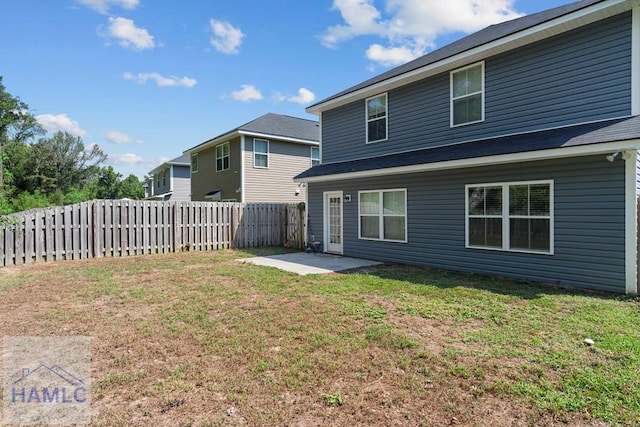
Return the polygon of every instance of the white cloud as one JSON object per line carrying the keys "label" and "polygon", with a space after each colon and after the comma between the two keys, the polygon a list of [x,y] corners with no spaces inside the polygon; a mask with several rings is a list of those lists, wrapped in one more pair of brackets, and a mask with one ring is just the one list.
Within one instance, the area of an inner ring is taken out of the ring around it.
{"label": "white cloud", "polygon": [[301,104],[307,104],[315,100],[315,94],[309,90],[305,88],[300,88],[298,91],[298,95],[287,98],[288,101]]}
{"label": "white cloud", "polygon": [[386,66],[401,64],[424,54],[426,50],[434,48],[438,37],[444,35],[458,32],[471,33],[489,25],[516,18],[522,15],[514,10],[515,0],[386,0],[384,12],[375,7],[373,0],[334,0],[333,8],[341,13],[344,24],[329,27],[321,38],[323,45],[334,48],[340,43],[359,36],[376,36],[387,40],[388,46],[383,46],[378,43],[370,45],[366,53],[370,60]]}
{"label": "white cloud", "polygon": [[109,17],[109,23],[106,36],[118,39],[121,46],[127,48],[131,48],[135,50],[150,49],[155,47],[154,37],[150,35],[146,29],[136,27],[134,21],[132,20],[120,17]]}
{"label": "white cloud", "polygon": [[242,40],[245,36],[240,29],[233,26],[230,23],[211,19],[210,22],[211,31],[213,32],[213,36],[210,41],[213,46],[220,52],[228,54],[235,54],[240,53],[238,49],[242,42]]}
{"label": "white cloud", "polygon": [[236,100],[246,102],[254,100],[261,100],[263,97],[261,93],[255,86],[251,85],[241,85],[241,90],[237,91],[231,93],[231,97]]}
{"label": "white cloud", "polygon": [[150,73],[142,73],[134,74],[126,71],[122,76],[127,80],[134,80],[141,84],[145,84],[149,80],[154,80],[159,87],[182,87],[191,88],[197,84],[197,80],[189,77],[181,77],[172,76],[166,77],[154,72]]}
{"label": "white cloud", "polygon": [[127,134],[122,133],[118,131],[109,131],[106,135],[106,139],[110,142],[117,144],[129,144],[131,143],[140,144],[143,142],[139,140],[135,140]]}
{"label": "white cloud", "polygon": [[76,0],[77,2],[86,6],[102,14],[106,14],[111,6],[117,6],[121,7],[125,9],[132,10],[138,6],[140,2],[139,0]]}
{"label": "white cloud", "polygon": [[405,46],[395,47],[390,47],[386,48],[379,44],[373,44],[366,50],[366,57],[370,60],[384,66],[393,66],[403,64],[420,56],[424,53],[419,50],[413,50],[409,47]]}
{"label": "white cloud", "polygon": [[122,154],[109,154],[107,159],[109,163],[114,164],[121,164],[141,166],[154,167],[159,165],[169,160],[169,158],[165,157],[143,157],[133,153],[126,153]]}
{"label": "white cloud", "polygon": [[50,114],[44,114],[36,116],[37,122],[48,132],[53,132],[62,131],[78,137],[83,137],[88,133],[81,128],[77,122],[71,119],[65,114],[60,114],[56,115]]}

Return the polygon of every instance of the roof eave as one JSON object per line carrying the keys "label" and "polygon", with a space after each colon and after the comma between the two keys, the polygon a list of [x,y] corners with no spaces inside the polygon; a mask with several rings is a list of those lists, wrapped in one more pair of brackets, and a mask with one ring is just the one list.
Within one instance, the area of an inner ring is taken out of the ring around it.
{"label": "roof eave", "polygon": [[640,139],[629,139],[620,141],[565,147],[534,151],[486,156],[405,166],[400,166],[334,174],[301,178],[294,178],[294,182],[303,182],[308,183],[334,181],[349,179],[364,178],[411,173],[415,173],[432,171],[504,164],[520,162],[538,161],[573,157],[604,154],[615,152],[640,150]]}
{"label": "roof eave", "polygon": [[354,91],[335,98],[330,98],[323,102],[310,106],[305,110],[309,113],[318,115],[324,111],[344,105],[359,99],[363,99],[373,95],[403,86],[407,84],[493,56],[540,40],[545,39],[620,13],[630,10],[633,2],[629,0],[611,0],[592,5],[520,31],[422,67]]}

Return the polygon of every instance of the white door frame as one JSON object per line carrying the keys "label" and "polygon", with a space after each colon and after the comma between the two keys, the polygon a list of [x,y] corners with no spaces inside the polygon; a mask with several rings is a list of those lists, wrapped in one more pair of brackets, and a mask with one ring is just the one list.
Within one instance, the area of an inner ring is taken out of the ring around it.
{"label": "white door frame", "polygon": [[[343,210],[343,191],[328,191],[323,193],[323,225],[324,235],[323,244],[325,252],[339,254],[343,254],[343,243],[344,239],[343,226],[343,221],[344,217]],[[329,200],[336,197],[340,197],[340,228],[339,243],[332,243],[330,240],[330,205]]]}

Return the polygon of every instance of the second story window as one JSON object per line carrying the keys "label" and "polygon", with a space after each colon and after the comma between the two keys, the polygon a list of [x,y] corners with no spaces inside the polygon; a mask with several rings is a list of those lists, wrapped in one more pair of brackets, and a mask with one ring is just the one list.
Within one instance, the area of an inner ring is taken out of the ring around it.
{"label": "second story window", "polygon": [[320,164],[320,152],[319,147],[313,147],[313,145],[310,149],[311,165],[312,167]]}
{"label": "second story window", "polygon": [[230,165],[230,155],[229,142],[216,146],[216,171],[221,171],[229,169]]}
{"label": "second story window", "polygon": [[387,140],[387,94],[382,94],[366,100],[366,142],[369,143]]}
{"label": "second story window", "polygon": [[191,173],[195,173],[198,172],[198,154],[196,153],[197,154],[192,154],[191,159]]}
{"label": "second story window", "polygon": [[269,141],[260,139],[254,139],[254,167],[259,168],[268,168],[269,145]]}
{"label": "second story window", "polygon": [[451,126],[456,126],[484,121],[484,63],[479,63],[451,72]]}

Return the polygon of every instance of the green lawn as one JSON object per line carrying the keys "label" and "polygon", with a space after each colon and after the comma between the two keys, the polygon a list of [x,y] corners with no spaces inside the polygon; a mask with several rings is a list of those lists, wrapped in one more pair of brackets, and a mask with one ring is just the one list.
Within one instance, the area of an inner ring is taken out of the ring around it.
{"label": "green lawn", "polygon": [[[408,266],[387,265],[346,274],[299,276],[271,268],[235,262],[236,258],[251,256],[249,252],[219,251],[52,263],[0,270],[1,335],[87,335],[92,337],[92,407],[97,410],[92,425],[178,425],[191,426],[236,425],[311,425],[510,426],[514,425],[627,426],[640,425],[640,298],[570,291],[515,281]],[[584,338],[594,339],[595,346],[585,345]]]}

